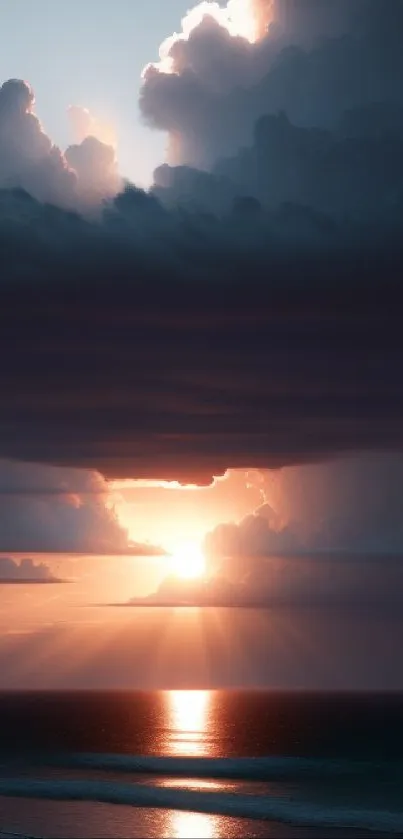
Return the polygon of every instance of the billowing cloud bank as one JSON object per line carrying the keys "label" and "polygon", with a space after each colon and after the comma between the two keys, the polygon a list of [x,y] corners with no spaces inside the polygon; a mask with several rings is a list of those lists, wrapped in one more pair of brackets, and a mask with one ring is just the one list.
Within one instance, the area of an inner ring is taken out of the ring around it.
{"label": "billowing cloud bank", "polygon": [[[170,160],[177,168],[162,167],[156,171],[156,193],[165,201],[191,205],[221,213],[237,196],[249,195],[271,209],[290,201],[326,214],[374,220],[400,212],[403,177],[402,165],[403,111],[402,80],[403,6],[400,0],[386,6],[378,0],[302,0],[254,4],[261,17],[249,13],[250,20],[265,19],[268,27],[257,40],[248,40],[248,25],[238,26],[234,37],[234,21],[247,21],[248,0],[242,0],[232,8],[243,8],[245,17],[219,11],[214,4],[202,3],[183,23],[183,33],[167,41],[162,50],[162,61],[146,68],[140,103],[149,125],[166,130],[170,137]],[[188,170],[187,165],[210,171],[208,175]]]}
{"label": "billowing cloud bank", "polygon": [[[315,460],[358,449],[401,449],[403,440],[401,244],[403,181],[403,65],[403,3],[368,0],[337,4],[306,1],[254,5],[260,16],[252,33],[245,0],[233,0],[227,11],[193,15],[184,36],[168,42],[160,65],[146,69],[140,105],[150,123],[171,132],[177,159],[212,171],[164,167],[156,173],[155,196],[131,187],[101,208],[100,197],[116,192],[114,153],[97,138],[87,137],[60,156],[32,114],[32,91],[22,82],[6,83],[0,95],[0,171],[15,173],[3,186],[23,186],[28,192],[4,190],[0,193],[0,377],[2,385],[0,456],[100,470],[107,477],[159,477],[206,483],[229,467],[272,467]],[[97,219],[73,213],[57,195],[61,180],[85,197],[83,206],[98,206]],[[64,206],[41,203],[46,198]]]}
{"label": "billowing cloud bank", "polygon": [[243,558],[250,556],[260,557],[283,554],[306,553],[347,552],[357,554],[397,554],[403,551],[403,520],[401,515],[403,495],[403,458],[401,454],[367,454],[315,464],[284,468],[276,472],[260,472],[258,478],[263,503],[251,515],[244,517],[238,524],[232,523],[220,525],[206,538],[206,550],[212,556]]}
{"label": "billowing cloud bank", "polygon": [[210,574],[209,593],[216,603],[226,589],[229,601],[241,605],[272,605],[279,604],[346,606],[400,605],[403,588],[403,527],[402,523],[403,463],[401,455],[368,454],[316,464],[287,467],[275,472],[256,473],[255,479],[261,489],[262,503],[255,511],[236,522],[223,522],[206,535],[205,546]]}
{"label": "billowing cloud bank", "polygon": [[[162,61],[145,69],[141,101],[142,112],[151,125],[169,132],[171,137],[171,162],[193,165],[208,169],[220,158],[237,153],[240,146],[251,143],[255,121],[263,115],[285,110],[291,122],[303,127],[337,128],[343,111],[371,108],[375,103],[401,104],[403,9],[401,0],[386,4],[379,0],[280,0],[272,4],[262,0],[252,4],[245,0],[235,3],[231,18],[231,0],[227,14],[218,11],[214,4],[203,3],[185,19],[182,34],[167,40],[161,49]],[[259,27],[253,31],[253,23],[259,20]]]}

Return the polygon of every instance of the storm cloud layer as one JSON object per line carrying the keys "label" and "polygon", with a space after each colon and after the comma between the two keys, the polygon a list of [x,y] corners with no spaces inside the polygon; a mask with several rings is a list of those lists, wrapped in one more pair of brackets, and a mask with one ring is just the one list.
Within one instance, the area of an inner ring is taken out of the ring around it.
{"label": "storm cloud layer", "polygon": [[160,477],[207,481],[229,467],[278,466],[358,448],[399,448],[402,443],[402,316],[400,232],[396,222],[396,234],[352,225],[328,226],[305,210],[287,210],[278,215],[262,214],[259,218],[240,207],[221,220],[167,211],[148,195],[133,190],[120,197],[98,223],[40,204],[23,193],[3,193],[0,197],[0,248],[2,267],[0,303],[1,456],[99,469],[107,477]]}

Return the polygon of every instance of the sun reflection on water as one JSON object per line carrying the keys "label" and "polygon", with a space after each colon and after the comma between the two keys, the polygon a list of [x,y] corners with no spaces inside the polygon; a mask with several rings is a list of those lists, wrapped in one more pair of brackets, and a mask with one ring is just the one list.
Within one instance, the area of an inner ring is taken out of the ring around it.
{"label": "sun reflection on water", "polygon": [[168,753],[177,756],[210,756],[209,740],[210,692],[201,690],[190,691],[171,691],[167,694],[168,698],[168,717],[169,735],[167,745]]}
{"label": "sun reflection on water", "polygon": [[187,778],[164,778],[156,782],[156,786],[161,786],[165,788],[173,788],[186,789],[198,791],[221,791],[231,787],[230,785],[220,781],[186,777]]}
{"label": "sun reflection on water", "polygon": [[[177,690],[166,693],[166,721],[167,739],[165,743],[165,753],[172,756],[201,757],[211,756],[211,691],[195,690]],[[214,815],[172,810],[168,811],[164,835],[173,839],[218,839],[220,832],[219,819]],[[186,789],[211,790],[220,786],[212,779],[206,780],[182,777],[161,779],[161,786]]]}
{"label": "sun reflection on water", "polygon": [[172,837],[172,839],[216,839],[219,835],[219,829],[218,820],[212,815],[188,812],[173,811],[170,815],[166,836]]}

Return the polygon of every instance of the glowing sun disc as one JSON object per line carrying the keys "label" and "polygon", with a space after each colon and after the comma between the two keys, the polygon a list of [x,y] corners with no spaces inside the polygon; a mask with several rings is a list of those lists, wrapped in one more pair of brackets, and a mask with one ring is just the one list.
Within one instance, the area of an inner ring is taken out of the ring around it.
{"label": "glowing sun disc", "polygon": [[179,577],[185,579],[192,579],[203,575],[205,568],[205,559],[201,547],[196,543],[189,542],[180,545],[175,549],[171,557],[172,569],[174,574]]}

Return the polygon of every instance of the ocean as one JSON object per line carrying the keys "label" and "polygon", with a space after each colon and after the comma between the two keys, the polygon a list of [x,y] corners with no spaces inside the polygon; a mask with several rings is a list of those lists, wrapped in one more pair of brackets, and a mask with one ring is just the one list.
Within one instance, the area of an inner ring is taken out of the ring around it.
{"label": "ocean", "polygon": [[0,832],[52,839],[128,839],[134,837],[185,839],[218,839],[222,837],[284,837],[330,837],[403,836],[403,695],[212,691],[7,693],[0,695]]}

